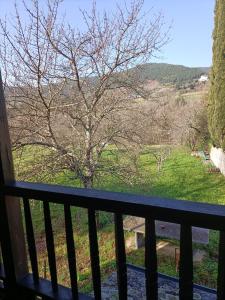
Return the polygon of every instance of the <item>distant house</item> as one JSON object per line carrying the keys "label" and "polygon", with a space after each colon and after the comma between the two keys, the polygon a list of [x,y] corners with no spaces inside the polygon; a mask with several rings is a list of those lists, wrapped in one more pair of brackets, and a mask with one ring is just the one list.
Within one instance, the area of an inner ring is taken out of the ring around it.
{"label": "distant house", "polygon": [[201,76],[198,80],[198,82],[207,82],[209,80],[208,75],[201,75]]}

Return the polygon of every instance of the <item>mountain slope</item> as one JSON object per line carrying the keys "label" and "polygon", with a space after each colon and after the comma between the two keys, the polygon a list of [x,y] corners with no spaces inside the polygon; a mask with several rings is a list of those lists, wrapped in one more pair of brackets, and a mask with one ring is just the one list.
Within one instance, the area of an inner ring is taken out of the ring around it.
{"label": "mountain slope", "polygon": [[156,80],[162,83],[170,83],[178,85],[180,85],[192,82],[193,80],[197,79],[203,74],[205,74],[209,72],[209,68],[200,68],[202,67],[196,68],[187,67],[180,65],[176,65],[161,63],[152,63],[148,64],[140,65],[137,67],[133,69],[139,72],[142,79],[151,80]]}

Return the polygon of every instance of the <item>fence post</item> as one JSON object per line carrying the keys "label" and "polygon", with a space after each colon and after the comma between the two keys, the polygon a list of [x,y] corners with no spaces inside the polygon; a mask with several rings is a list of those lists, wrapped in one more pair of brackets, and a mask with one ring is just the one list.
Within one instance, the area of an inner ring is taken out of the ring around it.
{"label": "fence post", "polygon": [[4,265],[6,279],[5,282],[6,293],[9,295],[8,298],[12,297],[12,291],[14,289],[18,296],[18,291],[16,282],[22,278],[28,273],[28,269],[26,251],[25,240],[20,203],[19,198],[4,195],[1,190],[2,187],[9,182],[15,181],[14,172],[12,153],[9,131],[4,93],[1,75],[0,72],[0,237],[3,261]]}

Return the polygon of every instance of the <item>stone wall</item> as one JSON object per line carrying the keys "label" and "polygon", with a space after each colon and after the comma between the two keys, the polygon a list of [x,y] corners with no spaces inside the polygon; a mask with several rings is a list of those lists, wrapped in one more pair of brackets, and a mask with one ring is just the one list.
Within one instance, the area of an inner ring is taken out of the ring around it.
{"label": "stone wall", "polygon": [[210,158],[214,164],[219,170],[220,168],[221,173],[225,176],[225,155],[224,151],[220,148],[212,147],[210,153]]}

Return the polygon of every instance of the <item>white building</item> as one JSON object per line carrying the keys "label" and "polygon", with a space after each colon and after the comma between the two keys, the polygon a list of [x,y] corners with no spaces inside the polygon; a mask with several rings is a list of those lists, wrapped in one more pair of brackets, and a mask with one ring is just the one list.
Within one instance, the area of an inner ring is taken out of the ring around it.
{"label": "white building", "polygon": [[200,82],[207,82],[209,80],[208,75],[201,75],[201,77],[197,80]]}

